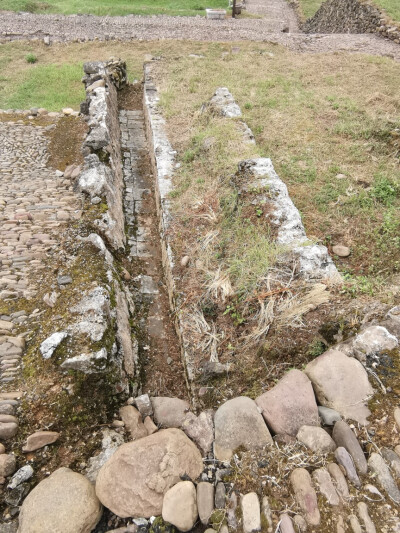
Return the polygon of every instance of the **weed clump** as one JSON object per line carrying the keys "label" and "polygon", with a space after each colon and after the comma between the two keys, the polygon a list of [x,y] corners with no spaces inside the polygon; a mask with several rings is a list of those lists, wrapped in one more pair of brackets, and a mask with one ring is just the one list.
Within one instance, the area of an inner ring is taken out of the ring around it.
{"label": "weed clump", "polygon": [[33,64],[37,62],[38,60],[37,56],[31,53],[27,54],[27,55],[25,59],[29,64]]}

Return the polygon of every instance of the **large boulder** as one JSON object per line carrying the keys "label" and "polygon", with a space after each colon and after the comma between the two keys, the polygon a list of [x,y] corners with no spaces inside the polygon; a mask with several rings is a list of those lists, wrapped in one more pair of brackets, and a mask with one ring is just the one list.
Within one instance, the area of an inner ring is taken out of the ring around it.
{"label": "large boulder", "polygon": [[40,482],[24,500],[19,517],[19,526],[18,533],[91,533],[101,516],[102,509],[92,484],[83,476],[67,468],[60,468],[47,478]]}
{"label": "large boulder", "polygon": [[319,426],[318,408],[316,402],[311,382],[305,374],[299,370],[293,369],[286,374],[277,384],[275,387],[256,398],[256,404],[261,408],[264,418],[271,429],[277,434],[288,434],[295,437],[302,426]]}
{"label": "large boulder", "polygon": [[157,516],[161,514],[164,494],[174,485],[181,480],[181,476],[186,475],[195,480],[201,473],[203,469],[203,464],[200,452],[196,447],[180,429],[170,428],[121,446],[100,470],[96,482],[96,493],[101,502],[114,513],[122,518],[133,517],[144,517]]}
{"label": "large boulder", "polygon": [[267,445],[272,443],[272,438],[264,421],[254,401],[247,397],[237,397],[226,402],[217,410],[214,418],[215,434],[214,450],[215,458],[221,461],[229,461],[231,458],[235,449],[242,446],[249,450],[253,450],[262,448]]}
{"label": "large boulder", "polygon": [[371,414],[366,403],[373,393],[373,390],[368,380],[367,372],[359,361],[336,350],[329,350],[307,365],[304,371],[310,379],[313,385],[318,400],[321,405],[332,408],[339,412],[343,417],[355,420],[361,424],[367,425],[367,417]]}

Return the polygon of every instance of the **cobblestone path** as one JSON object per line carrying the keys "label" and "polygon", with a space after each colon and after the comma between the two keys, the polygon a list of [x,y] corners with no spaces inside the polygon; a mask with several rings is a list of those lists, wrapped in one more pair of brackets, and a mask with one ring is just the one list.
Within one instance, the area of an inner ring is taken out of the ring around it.
{"label": "cobblestone path", "polygon": [[14,415],[20,393],[12,383],[21,375],[21,363],[25,345],[25,338],[44,312],[38,309],[27,311],[23,308],[31,308],[30,301],[36,294],[40,281],[47,278],[43,259],[49,251],[57,248],[59,240],[53,236],[62,234],[63,225],[72,219],[79,218],[81,214],[76,196],[72,191],[72,181],[80,170],[72,168],[65,175],[48,167],[48,132],[56,126],[47,119],[45,126],[30,124],[25,119],[0,122],[0,305],[19,300],[17,306],[21,309],[9,315],[0,310],[0,426],[2,437],[15,435],[18,428],[18,421]]}

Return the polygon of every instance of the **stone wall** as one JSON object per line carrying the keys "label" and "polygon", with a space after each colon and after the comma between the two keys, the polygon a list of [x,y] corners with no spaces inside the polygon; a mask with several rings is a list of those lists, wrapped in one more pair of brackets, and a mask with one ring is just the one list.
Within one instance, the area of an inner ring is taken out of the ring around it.
{"label": "stone wall", "polygon": [[396,43],[400,43],[400,24],[394,22],[374,5],[364,0],[327,0],[322,5],[315,15],[306,21],[302,29],[307,33],[376,33],[395,41]]}
{"label": "stone wall", "polygon": [[111,60],[107,62],[89,62],[84,65],[85,76],[82,80],[86,89],[86,100],[81,105],[81,113],[87,117],[89,131],[83,145],[84,167],[76,183],[76,189],[89,195],[91,203],[95,205],[101,204],[101,208],[97,210],[94,223],[98,228],[99,234],[93,233],[87,238],[103,256],[108,268],[109,285],[106,290],[113,295],[111,312],[115,331],[116,351],[112,357],[121,375],[116,388],[116,393],[128,387],[126,377],[133,378],[137,371],[137,343],[132,335],[130,324],[130,314],[134,311],[129,292],[120,282],[112,255],[108,248],[113,252],[124,249],[126,241],[125,228],[125,219],[123,206],[124,184],[122,165],[118,102],[117,91],[126,84],[126,64],[118,60]]}
{"label": "stone wall", "polygon": [[89,62],[84,65],[85,76],[83,80],[86,88],[86,100],[81,106],[81,113],[87,116],[88,125],[90,129],[84,144],[85,166],[76,185],[80,191],[89,194],[92,203],[106,203],[107,207],[100,219],[96,220],[99,229],[114,249],[124,248],[125,242],[123,203],[123,190],[124,186],[121,162],[120,131],[118,113],[117,90],[126,83],[126,66],[124,62],[111,60],[105,63],[99,62]]}
{"label": "stone wall", "polygon": [[156,203],[159,221],[159,227],[161,242],[163,268],[168,291],[168,295],[171,309],[175,311],[175,327],[180,343],[182,351],[182,358],[185,369],[188,387],[189,388],[194,377],[193,358],[191,352],[191,344],[185,332],[185,315],[178,311],[180,306],[179,297],[174,277],[174,267],[176,260],[171,247],[168,231],[171,218],[169,193],[172,189],[172,178],[175,161],[175,153],[167,137],[165,126],[165,121],[158,107],[159,98],[157,89],[153,82],[151,64],[144,64],[144,100],[143,104],[147,136],[150,152],[152,168],[155,178]]}

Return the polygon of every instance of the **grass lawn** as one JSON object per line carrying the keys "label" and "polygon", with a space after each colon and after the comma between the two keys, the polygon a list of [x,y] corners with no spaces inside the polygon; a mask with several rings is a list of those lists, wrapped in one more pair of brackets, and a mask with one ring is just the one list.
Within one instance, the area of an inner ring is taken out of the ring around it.
{"label": "grass lawn", "polygon": [[[244,118],[255,134],[257,143],[256,151],[262,156],[271,157],[278,173],[287,184],[292,198],[301,212],[309,237],[329,246],[341,243],[351,247],[352,253],[347,261],[336,258],[339,269],[355,286],[355,291],[372,293],[387,278],[400,272],[400,220],[396,214],[400,206],[400,142],[399,97],[400,66],[390,59],[346,54],[298,55],[278,47],[254,45],[240,45],[240,53],[222,53],[230,47],[217,44],[206,52],[205,58],[196,62],[185,56],[164,66],[160,64],[164,106],[168,119],[172,140],[182,159],[179,177],[181,188],[178,208],[190,213],[199,199],[211,198],[218,218],[225,203],[223,185],[236,170],[237,161],[247,155],[248,149],[235,139],[235,133],[219,132],[219,119],[198,112],[217,86],[226,86],[231,90],[244,112]],[[225,267],[236,279],[238,286],[243,284],[240,265],[248,260],[240,246],[231,246],[237,235],[232,236],[222,228],[220,235],[226,235],[227,245],[218,257],[218,243],[215,249],[217,264],[225,254]],[[219,198],[220,206],[215,207],[215,198]],[[214,148],[208,149],[211,138]]]}
{"label": "grass lawn", "polygon": [[305,18],[306,19],[307,19],[313,16],[318,10],[323,2],[323,0],[299,0],[299,3],[301,11]]}
{"label": "grass lawn", "polygon": [[37,13],[85,14],[102,15],[111,15],[111,16],[132,14],[145,15],[159,14],[192,16],[197,15],[205,15],[205,8],[215,8],[219,7],[226,8],[228,4],[227,0],[154,0],[147,3],[140,0],[52,0],[45,1],[27,0],[0,0],[0,10],[25,11]]}
{"label": "grass lawn", "polygon": [[[224,184],[235,171],[238,160],[257,154],[272,158],[277,171],[288,186],[293,200],[302,213],[308,236],[329,246],[340,243],[350,246],[352,253],[349,259],[337,261],[341,271],[362,291],[373,291],[388,277],[400,272],[400,220],[396,214],[400,206],[400,179],[399,156],[400,66],[390,59],[348,54],[296,54],[276,45],[249,43],[234,45],[180,42],[82,43],[47,47],[42,43],[9,43],[1,46],[0,73],[0,108],[28,108],[35,105],[58,111],[63,105],[77,108],[84,95],[80,81],[83,61],[119,56],[127,60],[130,79],[141,79],[143,61],[146,54],[163,57],[159,63],[162,97],[173,144],[177,148],[182,165],[176,176],[175,202],[178,210],[193,212],[193,203],[212,201],[217,219],[224,208],[229,213],[231,198],[222,198],[226,191]],[[208,100],[217,86],[227,86],[235,96],[257,140],[257,147],[244,146],[234,124],[200,112],[202,104]],[[253,283],[259,274],[258,266],[254,264],[254,274],[242,276],[250,270],[244,263],[248,258],[239,244],[224,264],[240,286]],[[256,245],[252,252],[257,259],[257,249],[266,249],[266,241],[259,242],[248,227],[231,226],[219,228],[226,244],[217,252],[219,261],[241,234]],[[37,63],[29,64],[26,59],[29,53],[37,57]],[[202,54],[204,58],[196,59],[189,54]],[[271,249],[270,257],[273,263],[275,250]]]}
{"label": "grass lawn", "polygon": [[[400,2],[397,0],[373,0],[374,4],[378,7],[386,11],[387,15],[395,21],[400,22]],[[306,19],[312,17],[320,7],[324,0],[300,0],[300,7],[303,14]]]}
{"label": "grass lawn", "polygon": [[396,21],[400,22],[400,4],[398,0],[375,0],[375,4],[379,7],[383,8],[390,17],[395,21]]}

